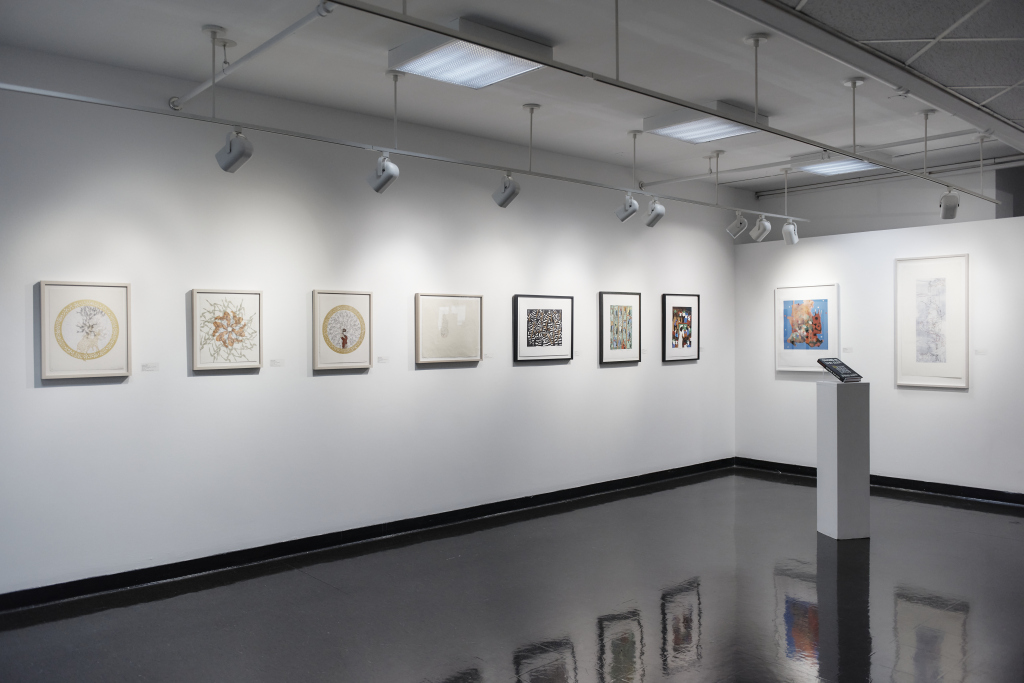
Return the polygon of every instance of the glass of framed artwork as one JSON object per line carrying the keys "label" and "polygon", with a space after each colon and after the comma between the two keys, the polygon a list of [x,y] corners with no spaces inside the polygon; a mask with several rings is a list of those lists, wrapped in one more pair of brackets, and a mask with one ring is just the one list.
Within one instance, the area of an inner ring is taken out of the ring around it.
{"label": "glass of framed artwork", "polygon": [[368,368],[372,365],[372,294],[367,292],[353,292],[313,290],[314,353],[313,370],[324,370]]}
{"label": "glass of framed artwork", "polygon": [[662,659],[664,676],[671,676],[698,663],[701,658],[701,623],[700,582],[696,577],[664,592],[661,597],[662,635]]}
{"label": "glass of framed artwork", "polygon": [[263,359],[262,334],[262,291],[243,290],[192,289],[192,307],[193,371],[207,370],[261,368]]}
{"label": "glass of framed artwork", "polygon": [[611,292],[600,292],[600,363],[637,362],[641,361],[641,293]]}
{"label": "glass of framed artwork", "polygon": [[514,295],[513,300],[513,361],[569,360],[573,359],[574,307],[574,298],[570,296],[548,296]]}
{"label": "glass of framed artwork", "polygon": [[518,649],[512,656],[517,683],[577,683],[577,666],[573,644],[568,638],[536,643]]}
{"label": "glass of framed artwork", "polygon": [[131,374],[130,306],[130,285],[121,283],[92,283],[53,281],[40,281],[41,358],[41,380],[54,379],[127,376]]}
{"label": "glass of framed artwork", "polygon": [[475,362],[482,360],[482,295],[419,294],[415,294],[415,362],[419,364],[430,363]]}
{"label": "glass of framed artwork", "polygon": [[896,259],[895,264],[895,307],[896,385],[967,389],[968,385],[969,358],[968,353],[969,329],[968,254],[941,257]]}
{"label": "glass of framed artwork", "polygon": [[662,294],[663,361],[692,360],[699,360],[700,324],[700,295]]}
{"label": "glass of framed artwork", "polygon": [[793,287],[780,287],[775,290],[775,326],[776,371],[793,371],[820,372],[821,368],[817,363],[817,358],[840,357],[839,284],[815,286]]}
{"label": "glass of framed artwork", "polygon": [[642,625],[638,609],[619,614],[603,616],[598,619],[599,670],[599,680],[603,683],[620,683],[641,682],[644,678],[644,645]]}

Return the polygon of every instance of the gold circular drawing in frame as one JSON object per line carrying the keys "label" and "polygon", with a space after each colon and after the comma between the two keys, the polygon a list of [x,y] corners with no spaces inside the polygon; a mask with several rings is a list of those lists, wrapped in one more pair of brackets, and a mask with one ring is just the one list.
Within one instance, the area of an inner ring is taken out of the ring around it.
{"label": "gold circular drawing in frame", "polygon": [[325,317],[322,326],[322,335],[325,342],[332,351],[341,354],[348,354],[360,347],[365,338],[366,328],[364,319],[356,309],[348,305],[340,305],[331,309]]}
{"label": "gold circular drawing in frame", "polygon": [[[119,324],[112,310],[103,303],[93,300],[79,300],[66,305],[57,316],[54,325],[54,335],[62,350],[72,357],[86,361],[100,358],[112,350],[119,338]],[[77,311],[80,319],[77,324],[77,331],[82,335],[73,347],[65,338],[63,328],[65,320],[69,315]],[[100,345],[108,334],[110,339],[101,348]],[[109,330],[103,322],[104,317],[109,325]]]}

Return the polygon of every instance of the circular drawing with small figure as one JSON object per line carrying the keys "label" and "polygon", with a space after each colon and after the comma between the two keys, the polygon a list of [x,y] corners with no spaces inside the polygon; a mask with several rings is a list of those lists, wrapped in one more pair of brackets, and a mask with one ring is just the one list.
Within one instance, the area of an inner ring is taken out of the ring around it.
{"label": "circular drawing with small figure", "polygon": [[349,354],[361,345],[365,336],[365,323],[359,312],[353,307],[346,305],[339,305],[330,310],[323,321],[322,331],[324,340],[330,349],[340,354]]}
{"label": "circular drawing with small figure", "polygon": [[111,308],[95,300],[80,300],[71,303],[64,307],[55,319],[54,334],[59,345],[68,355],[85,361],[99,358],[109,353],[116,343],[119,333],[119,324]]}

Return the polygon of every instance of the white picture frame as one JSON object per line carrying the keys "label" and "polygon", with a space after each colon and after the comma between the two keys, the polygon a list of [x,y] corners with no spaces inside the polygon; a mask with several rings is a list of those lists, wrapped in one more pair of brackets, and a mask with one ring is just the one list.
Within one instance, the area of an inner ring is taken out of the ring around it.
{"label": "white picture frame", "polygon": [[513,362],[520,362],[554,360],[572,360],[574,347],[574,296],[513,295]]}
{"label": "white picture frame", "polygon": [[897,386],[969,389],[969,254],[957,254],[944,256],[895,259],[895,370]]}
{"label": "white picture frame", "polygon": [[192,371],[250,369],[263,367],[263,293],[258,290],[198,289],[192,289]]}
{"label": "white picture frame", "polygon": [[599,359],[601,364],[641,362],[641,327],[642,323],[641,294],[637,292],[617,292],[603,291],[599,293],[600,349]]}
{"label": "white picture frame", "polygon": [[820,358],[841,358],[839,284],[826,284],[813,286],[779,287],[775,289],[775,320],[774,325],[776,360],[776,372],[820,372],[823,368],[816,362]]}
{"label": "white picture frame", "polygon": [[692,294],[662,294],[662,362],[700,360],[700,295]]}
{"label": "white picture frame", "polygon": [[127,283],[97,283],[66,281],[40,281],[40,355],[42,380],[107,377],[126,377],[131,375],[131,286]]}
{"label": "white picture frame", "polygon": [[475,295],[416,293],[415,298],[415,362],[419,364],[442,363],[469,363],[482,361],[482,339],[483,295]]}
{"label": "white picture frame", "polygon": [[313,290],[313,370],[366,369],[372,367],[373,352],[372,339],[373,328],[372,311],[372,293],[355,291]]}

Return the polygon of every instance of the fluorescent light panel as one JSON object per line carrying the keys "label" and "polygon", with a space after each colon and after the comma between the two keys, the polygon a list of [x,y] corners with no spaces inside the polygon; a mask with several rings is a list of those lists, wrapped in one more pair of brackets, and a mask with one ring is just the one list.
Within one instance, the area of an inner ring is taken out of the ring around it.
{"label": "fluorescent light panel", "polygon": [[[715,116],[689,109],[683,108],[660,115],[644,118],[644,131],[663,136],[677,139],[693,144],[697,144],[759,132],[755,128]],[[730,116],[753,123],[755,119],[753,112],[718,101],[709,106],[714,109]],[[763,125],[768,125],[768,117],[758,115],[757,122]]]}
{"label": "fluorescent light panel", "polygon": [[827,160],[812,164],[800,166],[799,169],[810,173],[819,175],[828,176],[838,175],[861,171],[871,170],[881,168],[878,166],[869,162],[853,159],[834,159],[832,160]]}
{"label": "fluorescent light panel", "polygon": [[[424,33],[418,37],[389,51],[389,69],[422,76],[444,82],[477,89],[541,68],[542,64],[523,58],[461,40],[433,33]],[[450,27],[471,38],[478,38],[543,60],[553,58],[553,48],[461,18],[450,23]]]}

